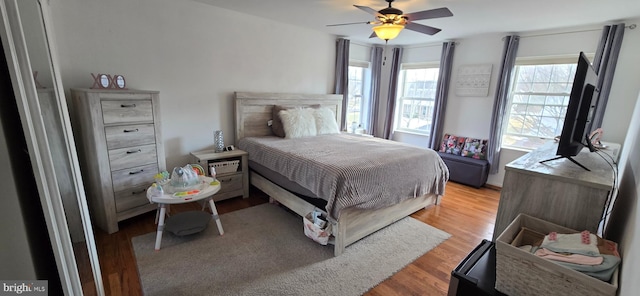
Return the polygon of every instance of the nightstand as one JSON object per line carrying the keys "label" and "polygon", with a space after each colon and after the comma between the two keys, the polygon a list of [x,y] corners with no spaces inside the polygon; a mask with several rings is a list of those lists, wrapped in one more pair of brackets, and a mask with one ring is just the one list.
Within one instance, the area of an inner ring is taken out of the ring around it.
{"label": "nightstand", "polygon": [[[248,152],[237,149],[232,151],[226,151],[217,153],[213,150],[207,150],[194,152],[190,153],[192,157],[192,163],[200,164],[210,175],[210,166],[214,166],[225,165],[225,170],[216,169],[217,174],[216,177],[221,183],[221,190],[214,195],[214,202],[239,196],[245,198],[249,197],[249,182],[248,159]],[[231,171],[226,170],[228,164],[234,168],[234,162],[239,162],[236,169]]]}

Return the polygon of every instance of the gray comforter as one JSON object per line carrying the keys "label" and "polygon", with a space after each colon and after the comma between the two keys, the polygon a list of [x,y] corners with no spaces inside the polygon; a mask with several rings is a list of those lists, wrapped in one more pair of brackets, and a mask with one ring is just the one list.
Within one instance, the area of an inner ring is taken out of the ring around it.
{"label": "gray comforter", "polygon": [[340,134],[294,139],[287,139],[276,137],[251,137],[241,139],[236,145],[249,153],[249,159],[277,172],[304,187],[327,201],[326,211],[331,219],[338,220],[342,209],[350,207],[365,209],[376,209],[386,207],[407,199],[427,194],[443,195],[449,174],[447,167],[435,151],[398,142],[369,137]]}

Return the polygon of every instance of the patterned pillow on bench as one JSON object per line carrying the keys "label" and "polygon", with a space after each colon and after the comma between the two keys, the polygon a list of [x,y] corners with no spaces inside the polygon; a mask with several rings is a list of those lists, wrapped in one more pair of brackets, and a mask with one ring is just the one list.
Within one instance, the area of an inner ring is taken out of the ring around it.
{"label": "patterned pillow on bench", "polygon": [[461,154],[462,156],[477,159],[482,159],[482,160],[486,159],[487,140],[483,139],[479,139],[467,138],[465,142],[464,147]]}
{"label": "patterned pillow on bench", "polygon": [[440,148],[439,152],[442,152],[477,159],[486,159],[486,154],[487,144],[488,140],[484,139],[479,139],[463,137],[453,135],[449,134],[445,134]]}
{"label": "patterned pillow on bench", "polygon": [[461,155],[461,153],[464,147],[466,138],[448,134],[445,134],[439,151],[451,154],[457,155]]}

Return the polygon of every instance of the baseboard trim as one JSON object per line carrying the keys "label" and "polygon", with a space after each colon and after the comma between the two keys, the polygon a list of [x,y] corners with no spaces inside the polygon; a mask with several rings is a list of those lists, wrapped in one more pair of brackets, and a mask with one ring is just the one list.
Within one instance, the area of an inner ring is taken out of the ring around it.
{"label": "baseboard trim", "polygon": [[483,186],[489,189],[500,191],[502,188],[502,187],[494,185],[488,184],[486,184]]}

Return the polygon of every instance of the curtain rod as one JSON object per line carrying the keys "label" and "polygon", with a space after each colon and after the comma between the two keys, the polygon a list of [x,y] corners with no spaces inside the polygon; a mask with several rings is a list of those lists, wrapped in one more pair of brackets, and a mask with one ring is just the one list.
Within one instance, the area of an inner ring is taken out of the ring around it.
{"label": "curtain rod", "polygon": [[355,42],[352,40],[350,40],[350,44],[356,45],[364,47],[370,47],[373,45],[371,44],[361,43]]}
{"label": "curtain rod", "polygon": [[[421,45],[408,45],[403,46],[401,45],[395,46],[393,47],[412,48],[420,48],[437,47],[441,47],[443,43],[437,43],[439,44]],[[361,43],[350,41],[350,44],[364,47],[368,47],[370,48],[376,46],[385,47],[384,45],[376,44],[369,44]],[[459,45],[460,43],[456,41],[454,45]]]}
{"label": "curtain rod", "polygon": [[[388,45],[380,44],[371,44],[355,42],[352,40],[351,39],[350,44],[359,46],[371,48],[376,46],[385,47],[390,45],[386,44]],[[401,46],[393,46],[396,47],[403,47]]]}
{"label": "curtain rod", "polygon": [[[540,37],[547,36],[559,35],[575,33],[591,32],[596,31],[601,31],[602,29],[603,28],[600,28],[596,29],[591,29],[579,30],[560,32],[542,34],[526,35],[521,35],[520,38]],[[632,30],[634,29],[638,26],[635,24],[629,24],[631,25],[626,25],[625,28]],[[506,38],[504,37],[501,39],[503,40]]]}
{"label": "curtain rod", "polygon": [[[407,48],[422,48],[437,47],[441,47],[442,45],[445,41],[443,41],[443,42],[435,44],[421,45],[409,45],[405,47]],[[454,43],[455,45],[459,45],[461,43],[456,41]]]}

